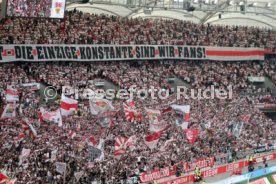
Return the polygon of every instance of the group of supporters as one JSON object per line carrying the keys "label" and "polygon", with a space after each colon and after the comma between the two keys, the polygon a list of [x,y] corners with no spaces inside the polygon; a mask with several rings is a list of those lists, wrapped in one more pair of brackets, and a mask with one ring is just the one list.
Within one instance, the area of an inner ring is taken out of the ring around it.
{"label": "group of supporters", "polygon": [[[257,148],[261,146],[268,147],[274,146],[276,142],[275,122],[253,106],[258,102],[275,103],[275,98],[272,94],[273,88],[257,88],[247,78],[252,76],[267,77],[275,84],[276,74],[275,61],[270,59],[263,61],[226,62],[212,61],[127,61],[85,63],[77,62],[9,63],[0,65],[1,111],[7,113],[7,86],[13,86],[18,92],[10,95],[18,95],[15,112],[12,118],[5,117],[0,120],[0,172],[20,183],[85,183],[98,182],[111,184],[124,183],[131,178],[135,178],[132,183],[139,183],[139,177],[141,173],[168,166],[177,166],[181,174],[185,173],[182,163],[229,153],[233,159],[239,159],[237,153]],[[130,19],[111,16],[87,14],[76,11],[66,12],[65,20],[7,18],[0,21],[0,39],[2,44],[165,44],[252,47],[276,48],[276,31],[258,28],[200,25],[189,22],[174,20]],[[60,95],[63,86],[70,86],[80,93],[88,88],[94,90],[98,88],[97,81],[124,89],[130,89],[133,85],[138,90],[151,88],[169,90],[169,96],[165,99],[149,97],[145,99],[135,97],[129,105],[137,118],[130,120],[124,108],[124,104],[130,101],[115,98],[111,100],[113,112],[107,112],[110,120],[107,125],[102,123],[102,116],[91,111],[90,100],[76,97],[74,92],[66,97],[75,98],[78,104],[76,110],[72,114],[62,117],[62,124],[57,124],[52,121],[47,121],[41,117],[41,108],[49,112],[54,112],[60,108],[60,101],[49,100],[42,90],[24,88],[22,84],[41,83],[40,89],[48,85],[56,89]],[[207,89],[213,86],[217,89],[226,89],[231,85],[233,93],[229,99],[188,99],[176,97],[175,84],[168,79],[178,77],[183,83],[193,89]],[[171,109],[172,105],[190,105],[188,125],[184,129],[199,130],[193,141],[189,141],[189,137],[181,126],[176,125],[177,113]],[[146,112],[146,108],[161,112],[157,120],[166,125],[159,135],[157,145],[149,146],[147,137],[153,133],[151,126],[152,121]],[[96,149],[101,150],[100,157],[95,159]],[[131,144],[126,145],[125,139],[132,137]]]}
{"label": "group of supporters", "polygon": [[[184,45],[222,46],[239,47],[249,47],[276,48],[275,42],[276,38],[276,34],[275,30],[264,29],[253,27],[231,26],[203,25],[199,25],[191,22],[176,20],[146,19],[137,18],[131,19],[120,17],[101,15],[87,14],[76,11],[65,12],[65,19],[26,19],[14,18],[1,20],[0,35],[2,35],[0,41],[4,44],[55,44],[144,44]],[[9,0],[10,5],[21,1],[13,1]],[[44,4],[50,3],[45,0],[38,1]],[[31,3],[34,7],[37,3]],[[22,4],[27,4],[23,2]]]}
{"label": "group of supporters", "polygon": [[[185,172],[181,163],[186,162],[192,162],[197,159],[211,157],[221,154],[230,152],[235,160],[237,153],[262,146],[270,146],[275,144],[275,122],[253,106],[262,99],[269,99],[268,103],[276,102],[271,93],[272,89],[257,89],[246,79],[250,76],[266,76],[270,78],[275,76],[275,66],[271,60],[261,62],[233,62],[229,63],[209,61],[194,62],[182,61],[121,62],[69,63],[32,63],[2,64],[0,67],[2,98],[5,104],[5,90],[7,85],[15,85],[20,92],[16,118],[6,118],[1,120],[0,139],[3,144],[0,153],[1,169],[15,177],[19,183],[38,182],[61,183],[64,179],[67,183],[95,181],[100,181],[104,183],[117,183],[135,177],[139,182],[139,175],[144,172],[163,167],[177,165],[182,176]],[[107,126],[102,125],[99,116],[91,114],[88,99],[78,99],[78,109],[71,115],[62,118],[62,126],[46,121],[39,122],[40,106],[49,111],[54,111],[60,107],[60,102],[46,102],[43,95],[33,90],[17,87],[25,83],[39,83],[53,86],[60,91],[63,86],[72,86],[80,92],[85,88],[94,89],[98,88],[92,81],[103,81],[112,83],[123,89],[127,89],[134,84],[139,89],[153,86],[157,89],[170,89],[174,85],[167,80],[175,76],[181,78],[195,89],[206,88],[213,85],[217,88],[225,88],[229,85],[233,85],[233,98],[224,100],[214,99],[202,99],[198,100],[181,98],[177,100],[174,92],[170,90],[170,96],[165,99],[145,99],[133,98],[138,113],[143,117],[132,122],[127,120],[123,105],[127,100],[110,99],[116,112],[111,118],[111,123]],[[163,132],[156,146],[152,148],[145,144],[145,137],[151,134],[150,129],[150,120],[145,112],[145,108],[163,111],[162,117],[168,126]],[[165,112],[171,104],[187,105],[191,106],[189,123],[187,129],[198,129],[199,133],[194,143],[190,143],[181,127],[175,125],[176,115],[174,111]],[[89,145],[86,139],[92,136],[96,143],[104,141],[103,154],[105,158],[98,160],[89,160]],[[119,136],[128,138],[134,136],[136,140],[131,150],[127,148],[117,159],[115,155],[115,142]],[[24,138],[19,138],[22,131],[22,118],[27,118],[38,134],[34,139],[25,134]],[[57,171],[56,166],[57,162],[67,163],[65,176]],[[239,129],[233,128],[237,122],[243,122],[243,127]],[[30,150],[29,155],[22,159],[23,150]]]}
{"label": "group of supporters", "polygon": [[49,17],[51,12],[52,0],[8,0],[7,3],[7,16],[11,17],[15,16],[22,17]]}

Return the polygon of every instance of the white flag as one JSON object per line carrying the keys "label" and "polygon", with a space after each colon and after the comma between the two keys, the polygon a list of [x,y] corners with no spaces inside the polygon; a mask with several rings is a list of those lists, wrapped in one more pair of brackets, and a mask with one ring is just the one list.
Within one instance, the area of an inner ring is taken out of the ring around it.
{"label": "white flag", "polygon": [[16,117],[16,105],[14,104],[7,104],[5,107],[5,108],[1,116],[1,118],[12,118]]}

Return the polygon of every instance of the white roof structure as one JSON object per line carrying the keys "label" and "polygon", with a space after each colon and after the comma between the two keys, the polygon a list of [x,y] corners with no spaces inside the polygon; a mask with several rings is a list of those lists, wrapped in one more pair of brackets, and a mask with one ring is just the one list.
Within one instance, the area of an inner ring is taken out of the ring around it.
{"label": "white roof structure", "polygon": [[276,29],[276,0],[92,0],[88,3],[82,4],[75,2],[69,0],[67,4],[67,10],[71,10],[75,8],[84,12],[99,14],[106,14],[131,18],[152,18],[175,19],[190,21],[197,23],[207,24],[234,25],[238,25],[255,26],[272,29]]}

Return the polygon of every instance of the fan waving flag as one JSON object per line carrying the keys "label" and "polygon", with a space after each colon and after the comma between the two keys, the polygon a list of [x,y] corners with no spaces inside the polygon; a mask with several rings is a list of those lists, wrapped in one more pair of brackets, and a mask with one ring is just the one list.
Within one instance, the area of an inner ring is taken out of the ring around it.
{"label": "fan waving flag", "polygon": [[30,137],[31,139],[35,139],[37,135],[37,133],[35,129],[34,128],[31,123],[30,124],[27,118],[23,118],[22,121],[22,125],[24,133]]}
{"label": "fan waving flag", "polygon": [[6,94],[6,101],[9,102],[14,102],[19,101],[19,93],[17,89],[16,90],[15,86],[11,85],[7,85]]}
{"label": "fan waving flag", "polygon": [[186,134],[186,136],[190,144],[194,144],[194,143],[196,140],[199,133],[199,130],[198,129],[194,129],[190,128],[191,129],[185,129],[184,131]]}
{"label": "fan waving flag", "polygon": [[157,145],[158,142],[160,138],[163,133],[163,131],[159,131],[161,132],[157,132],[149,135],[145,138],[145,142],[147,146],[151,149],[154,149]]}
{"label": "fan waving flag", "polygon": [[132,101],[127,101],[127,102],[123,104],[124,112],[126,117],[126,121],[127,120],[131,122],[140,121],[142,121],[142,116],[141,114],[137,112],[134,101],[130,100]]}
{"label": "fan waving flag", "polygon": [[176,119],[175,121],[177,126],[180,126],[183,130],[188,128],[188,123],[190,119],[190,105],[176,105],[174,104],[171,106],[174,110],[175,108],[176,114]]}
{"label": "fan waving flag", "polygon": [[61,100],[60,106],[61,110],[61,115],[66,116],[73,114],[73,112],[77,110],[78,106],[78,101],[67,97],[64,95],[62,95]]}

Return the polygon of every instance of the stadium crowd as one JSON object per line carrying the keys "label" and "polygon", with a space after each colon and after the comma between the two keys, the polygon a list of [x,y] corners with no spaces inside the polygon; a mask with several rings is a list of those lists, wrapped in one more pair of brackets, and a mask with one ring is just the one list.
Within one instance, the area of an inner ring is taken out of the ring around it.
{"label": "stadium crowd", "polygon": [[[1,89],[5,89],[7,84],[13,84],[18,85],[23,83],[36,82],[52,85],[59,89],[64,85],[70,85],[79,89],[88,87],[97,88],[89,81],[103,79],[116,83],[123,88],[128,88],[132,85],[137,85],[138,89],[153,86],[160,88],[170,89],[167,79],[176,75],[195,88],[202,88],[214,85],[219,88],[232,85],[234,90],[233,99],[225,100],[216,99],[212,100],[203,99],[199,100],[187,99],[181,99],[177,100],[173,93],[166,99],[147,100],[135,99],[137,110],[143,114],[143,122],[132,122],[126,121],[122,106],[123,100],[113,100],[113,105],[117,112],[112,118],[112,125],[108,128],[102,127],[97,116],[91,115],[87,100],[79,100],[79,110],[74,116],[63,117],[63,126],[59,127],[55,124],[44,123],[38,125],[39,106],[51,110],[59,109],[59,104],[42,101],[43,96],[34,91],[27,91],[21,88],[19,105],[22,109],[21,116],[28,117],[37,131],[37,137],[33,140],[26,137],[21,141],[18,136],[22,131],[21,118],[1,120],[1,129],[0,139],[3,144],[0,154],[1,167],[17,178],[18,183],[35,183],[39,182],[62,183],[64,179],[62,175],[56,171],[55,161],[63,162],[68,164],[65,179],[66,183],[74,183],[78,180],[82,183],[88,183],[88,181],[100,181],[104,183],[118,183],[132,176],[136,176],[145,171],[149,171],[155,168],[171,166],[182,161],[192,161],[199,158],[204,158],[226,153],[230,151],[235,159],[237,152],[256,148],[263,145],[268,146],[275,144],[276,134],[273,130],[275,123],[254,107],[254,102],[260,101],[260,96],[241,95],[242,92],[246,94],[256,93],[266,95],[271,94],[269,89],[258,90],[247,80],[247,76],[275,76],[275,69],[272,61],[256,62],[234,62],[229,63],[209,61],[199,62],[178,62],[174,61],[152,62],[118,62],[96,63],[59,63],[5,64],[1,65]],[[194,145],[189,143],[181,128],[175,125],[175,115],[173,111],[163,114],[163,118],[170,125],[162,135],[156,148],[149,150],[144,141],[144,137],[149,134],[149,121],[144,112],[144,108],[159,109],[166,109],[173,103],[191,105],[191,116],[189,128],[200,128],[200,133]],[[129,137],[134,135],[138,138],[133,151],[128,150],[118,161],[114,157],[114,150],[115,138],[119,136]],[[104,160],[94,162],[88,161],[88,149],[85,139],[93,134],[96,141],[104,140]],[[238,137],[234,136],[232,130],[235,123],[241,121],[241,115],[250,115],[249,123],[245,123]],[[22,148],[31,150],[30,155],[19,165]],[[173,139],[173,144],[164,147],[166,141]],[[76,131],[76,137],[72,138],[68,132]],[[53,153],[57,149],[56,156],[53,161]],[[75,177],[77,172],[80,177]]]}
{"label": "stadium crowd", "polygon": [[[255,27],[229,26],[207,25],[199,25],[191,22],[176,20],[148,19],[140,19],[142,18],[131,19],[120,17],[101,15],[87,14],[74,10],[65,13],[65,19],[32,19],[12,18],[2,19],[0,26],[1,43],[6,44],[95,44],[137,44],[188,45],[219,46],[242,47],[276,48],[275,42],[276,38],[275,30],[257,28]],[[10,3],[15,1],[8,1]]]}
{"label": "stadium crowd", "polygon": [[52,2],[52,0],[8,0],[7,3],[7,16],[11,17],[15,16],[22,17],[50,17]]}
{"label": "stadium crowd", "polygon": [[[275,83],[276,79],[275,61],[271,60],[261,61],[228,62],[210,61],[167,61],[96,62],[90,63],[72,62],[18,63],[0,64],[1,111],[6,106],[5,91],[7,85],[14,85],[20,89],[19,101],[17,109],[17,118],[0,119],[0,142],[2,143],[0,151],[0,170],[5,170],[12,177],[17,179],[17,183],[89,183],[97,181],[104,183],[120,183],[128,178],[159,167],[172,166],[183,161],[190,162],[200,158],[212,157],[230,152],[234,160],[246,157],[238,157],[236,153],[264,146],[272,146],[276,144],[275,122],[253,106],[258,102],[276,103],[271,93],[273,89],[266,89],[256,88],[247,78],[251,76],[265,76]],[[74,10],[65,14],[65,20],[8,18],[0,20],[0,39],[2,44],[164,44],[251,47],[276,48],[276,31],[250,27],[234,26],[199,25],[189,22],[176,20],[144,19],[130,19],[112,16],[87,14]],[[154,87],[158,89],[166,89],[170,91],[170,96],[165,99],[134,99],[138,112],[142,114],[143,120],[132,122],[127,121],[123,109],[123,100],[113,99],[112,103],[117,113],[111,117],[112,123],[107,127],[103,127],[98,117],[90,113],[89,102],[84,99],[79,99],[78,110],[71,116],[63,117],[63,124],[60,128],[55,124],[47,122],[38,123],[40,106],[52,112],[59,108],[59,102],[47,101],[43,95],[43,91],[25,90],[20,84],[29,83],[37,83],[54,86],[60,93],[62,86],[71,86],[81,91],[86,88],[96,89],[95,80],[108,81],[121,88],[128,89],[133,85],[138,89]],[[172,88],[175,86],[167,80],[175,77],[181,78],[190,87],[196,89],[205,89],[213,85],[219,89],[233,86],[233,98],[224,100],[214,99],[204,99],[198,100],[181,98],[177,100]],[[145,113],[145,108],[156,109],[164,111],[162,115],[168,126],[162,135],[156,147],[152,150],[146,145],[144,139],[149,133],[149,120]],[[195,128],[201,130],[194,144],[189,143],[185,134],[181,128],[175,124],[176,115],[174,111],[164,112],[172,104],[185,104],[191,106],[189,128]],[[130,137],[135,135],[136,139],[133,151],[127,150],[118,161],[114,156],[115,142],[116,137]],[[89,162],[87,138],[93,136],[96,141],[104,140],[104,159]],[[22,117],[27,117],[38,133],[35,139],[31,139],[26,135],[22,139]],[[55,162],[62,162],[67,164],[65,177],[56,170]],[[234,135],[233,128],[237,122],[244,121],[243,127]],[[30,154],[25,158],[20,157],[23,149],[30,149]],[[244,115],[248,116],[247,121],[240,118]],[[11,1],[18,4],[23,1]],[[75,137],[71,136],[73,132],[77,133]],[[171,140],[171,144],[166,144],[167,140]]]}

